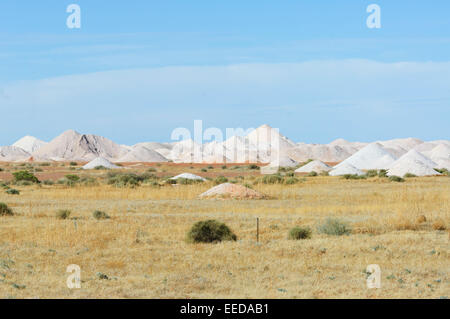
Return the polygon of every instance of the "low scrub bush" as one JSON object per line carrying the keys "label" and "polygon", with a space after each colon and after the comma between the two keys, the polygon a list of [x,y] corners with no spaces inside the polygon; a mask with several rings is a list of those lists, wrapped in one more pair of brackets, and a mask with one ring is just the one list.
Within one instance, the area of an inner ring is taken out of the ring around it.
{"label": "low scrub bush", "polygon": [[379,173],[378,172],[377,170],[368,170],[366,173],[367,177],[377,177]]}
{"label": "low scrub bush", "polygon": [[204,181],[200,179],[191,179],[183,178],[179,178],[176,180],[177,184],[184,185],[189,185],[201,183]]}
{"label": "low scrub bush", "polygon": [[20,193],[21,192],[15,189],[9,188],[11,189],[6,190],[6,193],[10,195],[19,195]]}
{"label": "low scrub bush", "polygon": [[307,174],[309,175],[306,176],[313,177],[318,176],[318,173],[314,171],[313,171]]}
{"label": "low scrub bush", "polygon": [[299,181],[300,180],[294,177],[290,177],[286,179],[285,182],[286,185],[290,185],[297,184]]}
{"label": "low scrub bush", "polygon": [[102,211],[97,210],[93,212],[93,217],[98,220],[102,220],[109,219],[110,217],[109,215]]}
{"label": "low scrub bush", "polygon": [[312,234],[312,232],[310,228],[308,227],[293,227],[289,232],[288,239],[294,240],[307,239],[311,238]]}
{"label": "low scrub bush", "polygon": [[279,175],[267,175],[263,177],[261,181],[264,184],[282,184],[284,181],[283,177]]}
{"label": "low scrub bush", "polygon": [[378,177],[387,177],[387,170],[383,169],[382,169],[378,171]]}
{"label": "low scrub bush", "polygon": [[236,241],[237,237],[230,229],[226,224],[219,222],[215,220],[208,220],[206,221],[201,221],[194,224],[190,230],[187,235],[187,241],[193,243],[212,243],[224,241]]}
{"label": "low scrub bush", "polygon": [[258,170],[259,168],[259,166],[255,164],[252,164],[248,166],[248,169],[253,170]]}
{"label": "low scrub bush", "polygon": [[418,177],[414,174],[410,173],[406,173],[404,176],[404,178],[411,178]]}
{"label": "low scrub bush", "polygon": [[0,201],[0,216],[13,216],[14,214],[14,213],[5,203],[1,203]]}
{"label": "low scrub bush", "polygon": [[143,182],[151,182],[157,179],[154,174],[145,173],[140,175],[133,173],[121,173],[111,172],[107,174],[107,182],[109,185],[113,185],[117,187],[135,187],[139,186]]}
{"label": "low scrub bush", "polygon": [[214,181],[215,184],[217,185],[222,184],[228,182],[228,179],[226,177],[222,176],[218,176]]}
{"label": "low scrub bush", "polygon": [[351,233],[351,229],[348,225],[348,224],[337,219],[329,218],[324,223],[319,225],[317,228],[318,232],[323,234],[332,235],[336,236],[347,235]]}
{"label": "low scrub bush", "polygon": [[389,179],[390,181],[397,182],[402,182],[406,181],[402,178],[398,176],[392,175],[394,176],[390,176]]}
{"label": "low scrub bush", "polygon": [[352,180],[366,179],[368,177],[365,175],[350,174],[346,174],[342,176],[343,179]]}
{"label": "low scrub bush", "polygon": [[432,228],[435,230],[442,230],[442,231],[447,229],[446,225],[444,221],[445,220],[439,219],[438,219],[432,224]]}
{"label": "low scrub bush", "polygon": [[64,219],[62,220],[69,218],[70,214],[71,216],[71,211],[69,210],[58,210],[56,214],[56,217],[59,219]]}
{"label": "low scrub bush", "polygon": [[14,172],[13,174],[15,182],[19,182],[24,181],[34,183],[40,183],[40,182],[36,176],[32,173],[28,171],[17,171],[19,172]]}

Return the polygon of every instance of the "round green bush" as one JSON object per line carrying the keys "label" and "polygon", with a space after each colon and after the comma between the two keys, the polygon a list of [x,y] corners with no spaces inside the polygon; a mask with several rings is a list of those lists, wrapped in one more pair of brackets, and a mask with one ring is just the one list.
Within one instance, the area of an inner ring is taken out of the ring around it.
{"label": "round green bush", "polygon": [[292,240],[308,239],[311,238],[312,234],[312,232],[310,228],[308,227],[295,227],[290,230],[288,238]]}
{"label": "round green bush", "polygon": [[398,176],[392,175],[394,176],[390,176],[389,179],[390,181],[397,182],[402,182],[406,181],[402,178]]}
{"label": "round green bush", "polygon": [[97,210],[93,212],[93,217],[98,220],[109,219],[110,217],[110,216],[106,214],[106,213],[102,211]]}
{"label": "round green bush", "polygon": [[187,235],[187,241],[193,243],[211,243],[225,241],[236,241],[237,239],[236,235],[232,232],[228,226],[223,223],[219,222],[215,220],[208,220],[206,221],[201,221],[194,224],[190,230]]}
{"label": "round green bush", "polygon": [[262,178],[262,183],[265,184],[282,184],[284,181],[283,177],[282,177],[279,175],[267,175]]}
{"label": "round green bush", "polygon": [[228,179],[226,177],[222,176],[218,176],[215,180],[216,181],[214,181],[216,185],[222,184],[228,182]]}
{"label": "round green bush", "polygon": [[0,216],[13,216],[14,214],[12,210],[4,203],[0,203]]}
{"label": "round green bush", "polygon": [[10,195],[19,195],[20,193],[21,192],[15,189],[9,188],[11,189],[6,190],[6,193]]}
{"label": "round green bush", "polygon": [[65,219],[69,218],[70,214],[71,216],[71,211],[69,210],[59,210],[58,212],[57,210],[56,217],[59,219]]}
{"label": "round green bush", "polygon": [[13,175],[16,183],[17,182],[22,182],[41,183],[35,175],[28,171],[17,171],[19,172],[14,172]]}

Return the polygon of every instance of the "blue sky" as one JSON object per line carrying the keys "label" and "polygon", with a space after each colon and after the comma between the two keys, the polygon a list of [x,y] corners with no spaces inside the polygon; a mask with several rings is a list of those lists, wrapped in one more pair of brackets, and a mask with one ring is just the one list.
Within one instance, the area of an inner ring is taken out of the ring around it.
{"label": "blue sky", "polygon": [[[2,120],[0,145],[8,145],[27,133],[48,141],[68,128],[105,136],[119,143],[130,144],[143,141],[169,141],[172,130],[177,127],[192,128],[194,119],[203,119],[205,127],[254,127],[267,122],[295,141],[327,143],[339,137],[351,140],[369,141],[412,136],[428,140],[450,137],[450,3],[446,1],[361,1],[357,0],[337,1],[139,1],[90,1],[84,0],[58,1],[44,0],[31,2],[4,0],[0,4],[0,107]],[[66,8],[71,2],[81,6],[82,29],[76,30],[66,28]],[[368,29],[366,25],[366,7],[373,2],[381,6],[381,29]]]}

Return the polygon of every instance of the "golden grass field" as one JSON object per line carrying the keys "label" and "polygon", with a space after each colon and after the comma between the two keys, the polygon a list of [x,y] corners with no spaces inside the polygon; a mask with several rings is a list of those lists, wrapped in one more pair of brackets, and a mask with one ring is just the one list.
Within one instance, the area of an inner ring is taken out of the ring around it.
{"label": "golden grass field", "polygon": [[[202,184],[154,187],[146,184],[136,188],[118,188],[109,185],[68,187],[63,185],[15,186],[22,194],[10,196],[0,189],[0,199],[15,211],[15,216],[0,217],[0,298],[441,298],[450,297],[449,269],[450,177],[409,178],[402,184],[375,177],[365,180],[345,180],[338,177],[305,177],[296,185],[253,185],[254,189],[270,196],[270,200],[199,200],[196,196],[215,185],[210,181]],[[185,241],[186,234],[193,223],[206,219],[214,219],[227,223],[238,237],[238,241],[213,244],[190,244]],[[347,236],[330,236],[317,233],[315,226],[329,217],[335,217],[347,222],[352,228],[352,234]],[[382,272],[381,289],[367,289],[365,268],[370,264],[379,264]],[[68,289],[66,267],[74,263],[81,267],[82,289]],[[310,226],[314,231],[311,239],[293,241],[286,238],[293,226]],[[166,165],[157,168],[168,175],[186,171],[202,175],[199,166],[181,167]],[[58,209],[72,210],[71,219],[61,220],[54,216]],[[107,220],[97,220],[92,217],[93,210],[103,210],[112,217]],[[233,173],[216,167],[206,174],[226,175]],[[242,170],[244,181],[251,183],[256,174]],[[256,242],[256,217],[260,217],[260,243]],[[81,173],[69,171],[73,174],[100,175],[104,172]],[[98,273],[106,274],[109,279],[99,279]],[[7,179],[8,169],[7,165],[2,179]]]}

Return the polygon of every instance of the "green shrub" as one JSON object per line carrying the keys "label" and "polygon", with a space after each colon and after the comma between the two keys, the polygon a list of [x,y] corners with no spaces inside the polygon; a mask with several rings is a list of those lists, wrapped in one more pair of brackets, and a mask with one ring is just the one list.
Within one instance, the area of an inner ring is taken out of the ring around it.
{"label": "green shrub", "polygon": [[93,216],[95,219],[100,220],[109,219],[110,217],[109,215],[102,211],[97,210],[93,212]]}
{"label": "green shrub", "polygon": [[348,224],[341,221],[337,219],[329,218],[324,222],[324,223],[319,225],[317,228],[318,232],[323,234],[332,235],[336,236],[347,235],[351,233],[351,229],[348,225]]}
{"label": "green shrub", "polygon": [[104,166],[100,165],[101,166],[97,166],[93,169],[96,170],[108,170],[108,168]]}
{"label": "green shrub", "polygon": [[294,240],[307,239],[311,238],[312,234],[312,232],[310,228],[308,227],[293,227],[289,232],[288,239]]}
{"label": "green shrub", "polygon": [[39,166],[46,167],[52,166],[50,165],[52,164],[45,162],[44,163],[40,163]]}
{"label": "green shrub", "polygon": [[200,183],[204,182],[202,181],[204,180],[196,179],[179,178],[176,180],[175,180],[177,184],[184,185],[190,185]]}
{"label": "green shrub", "polygon": [[392,175],[394,176],[390,176],[389,179],[390,181],[397,182],[402,182],[406,181],[402,178],[398,176]]}
{"label": "green shrub", "polygon": [[71,211],[69,210],[58,210],[56,214],[56,217],[59,219],[65,219],[69,218],[70,214],[71,216]]}
{"label": "green shrub", "polygon": [[226,177],[222,176],[219,176],[215,179],[214,183],[217,185],[222,184],[228,182],[228,179]]}
{"label": "green shrub", "polygon": [[79,181],[80,179],[80,177],[76,175],[70,174],[66,175],[65,174],[65,178],[70,181],[75,183]]}
{"label": "green shrub", "polygon": [[378,176],[381,177],[387,177],[387,170],[383,169],[381,169],[380,171],[379,169]]}
{"label": "green shrub", "polygon": [[187,241],[193,243],[211,243],[225,241],[234,241],[237,239],[236,235],[232,232],[228,226],[223,223],[213,220],[209,220],[205,221],[201,221],[194,224],[190,230],[187,235]]}
{"label": "green shrub", "polygon": [[300,181],[296,178],[294,177],[290,177],[285,180],[285,184],[290,185],[292,185],[297,183]]}
{"label": "green shrub", "polygon": [[157,172],[157,169],[152,167],[150,168],[146,171],[152,173],[153,172]]}
{"label": "green shrub", "polygon": [[378,175],[378,171],[376,170],[368,170],[366,174],[368,178],[369,177],[377,177]]}
{"label": "green shrub", "polygon": [[207,172],[207,169],[206,168],[202,168],[201,171],[202,172]]}
{"label": "green shrub", "polygon": [[21,192],[15,189],[9,188],[11,189],[6,190],[6,193],[10,195],[19,195],[20,193]]}
{"label": "green shrub", "polygon": [[37,177],[30,172],[28,171],[17,171],[19,172],[14,172],[13,174],[15,181],[16,182],[25,181],[33,183],[40,183],[40,182]]}
{"label": "green shrub", "polygon": [[108,179],[107,183],[116,187],[134,187],[139,186],[142,181],[146,178],[133,173],[108,173]]}
{"label": "green shrub", "polygon": [[248,166],[248,169],[253,170],[258,170],[259,168],[259,166],[255,164],[252,164]]}
{"label": "green shrub", "polygon": [[354,180],[365,179],[368,177],[365,175],[350,174],[346,174],[341,177],[344,179],[350,180],[348,179]]}
{"label": "green shrub", "polygon": [[404,178],[411,178],[418,177],[414,174],[410,173],[406,173],[404,176]]}
{"label": "green shrub", "polygon": [[262,183],[267,184],[281,184],[285,181],[284,180],[280,175],[267,175],[262,178]]}
{"label": "green shrub", "polygon": [[295,175],[295,173],[291,171],[289,173],[288,171],[285,175],[285,176],[290,177],[294,177]]}
{"label": "green shrub", "polygon": [[81,184],[85,186],[94,186],[99,184],[96,178],[87,176],[88,177],[83,177],[79,180],[79,184]]}
{"label": "green shrub", "polygon": [[77,166],[78,165],[77,162],[70,162],[70,164],[68,165],[73,166]]}
{"label": "green shrub", "polygon": [[0,201],[0,216],[13,216],[14,214],[14,213],[5,203],[1,203]]}
{"label": "green shrub", "polygon": [[314,171],[310,172],[307,176],[312,177],[318,176],[318,173]]}
{"label": "green shrub", "polygon": [[211,170],[214,169],[214,168],[215,167],[211,166],[206,167]]}
{"label": "green shrub", "polygon": [[44,180],[42,183],[45,185],[54,185],[54,182],[51,180]]}
{"label": "green shrub", "polygon": [[20,186],[29,186],[34,184],[33,182],[24,180],[22,181],[20,181],[14,182],[15,185]]}
{"label": "green shrub", "polygon": [[227,167],[228,166],[224,165],[222,167],[223,170],[227,169]]}

